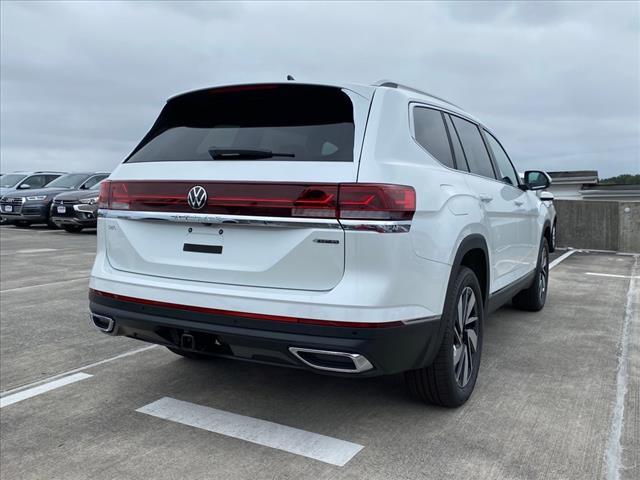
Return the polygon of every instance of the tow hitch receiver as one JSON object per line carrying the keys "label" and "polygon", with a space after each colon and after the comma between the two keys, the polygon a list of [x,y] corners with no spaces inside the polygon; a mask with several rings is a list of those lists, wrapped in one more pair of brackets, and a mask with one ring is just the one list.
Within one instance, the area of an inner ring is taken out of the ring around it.
{"label": "tow hitch receiver", "polygon": [[182,350],[195,350],[195,340],[193,336],[193,335],[187,333],[183,333],[181,337],[181,340],[180,345]]}

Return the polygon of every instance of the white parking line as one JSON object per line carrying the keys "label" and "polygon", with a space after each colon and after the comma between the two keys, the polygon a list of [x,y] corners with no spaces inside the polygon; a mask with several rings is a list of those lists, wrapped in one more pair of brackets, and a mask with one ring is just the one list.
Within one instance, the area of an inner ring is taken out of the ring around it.
{"label": "white parking line", "polygon": [[18,250],[14,253],[20,254],[24,254],[41,253],[57,251],[59,249],[51,248],[42,248],[38,249],[28,249]]}
{"label": "white parking line", "polygon": [[17,392],[20,392],[42,384],[48,383],[63,377],[107,363],[143,352],[158,347],[158,345],[151,345],[145,347],[130,351],[99,361],[80,367],[28,384],[0,393],[0,398],[4,398]]}
{"label": "white parking line", "polygon": [[584,274],[592,276],[598,276],[615,278],[632,279],[640,279],[640,276],[627,275],[609,274],[601,273],[587,272]]}
{"label": "white parking line", "polygon": [[80,281],[80,280],[85,281],[90,277],[88,275],[83,277],[75,278],[76,279],[63,280],[59,281],[40,284],[18,287],[2,290],[0,290],[0,293],[7,293],[9,292],[23,290],[48,286],[58,285],[68,283]]}
{"label": "white parking line", "polygon": [[41,394],[64,386],[73,383],[92,377],[92,375],[81,372],[46,383],[40,385],[36,387],[30,388],[11,395],[3,396],[0,400],[0,409],[5,407],[21,401]]}
{"label": "white parking line", "polygon": [[636,286],[636,282],[639,265],[639,256],[635,254],[635,262],[632,268],[625,307],[625,315],[623,320],[616,380],[616,397],[611,424],[611,429],[605,456],[608,480],[617,480],[621,479],[622,459],[622,446],[621,442],[624,419],[625,399],[628,387],[629,346],[631,325],[633,321],[637,322],[639,318],[638,313],[638,290]]}
{"label": "white parking line", "polygon": [[551,269],[558,265],[560,263],[573,254],[577,252],[577,250],[570,250],[565,253],[551,262],[550,261],[549,268],[550,269]]}
{"label": "white parking line", "polygon": [[364,446],[331,437],[302,430],[262,420],[236,414],[167,397],[164,397],[135,411],[216,433],[296,454],[334,465],[343,466],[361,450]]}

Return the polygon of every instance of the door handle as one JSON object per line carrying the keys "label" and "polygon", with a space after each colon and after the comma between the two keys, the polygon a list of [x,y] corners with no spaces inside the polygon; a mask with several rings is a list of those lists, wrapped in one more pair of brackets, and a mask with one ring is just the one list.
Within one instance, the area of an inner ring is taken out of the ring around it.
{"label": "door handle", "polygon": [[519,206],[521,206],[525,203],[522,201],[517,200],[513,202],[516,204],[514,205]]}
{"label": "door handle", "polygon": [[492,201],[493,199],[493,197],[487,194],[479,194],[479,199],[483,202],[488,203]]}

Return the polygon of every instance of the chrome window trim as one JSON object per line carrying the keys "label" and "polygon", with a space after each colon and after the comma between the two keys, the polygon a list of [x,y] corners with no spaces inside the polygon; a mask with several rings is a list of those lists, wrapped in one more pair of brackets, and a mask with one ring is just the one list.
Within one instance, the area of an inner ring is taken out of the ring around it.
{"label": "chrome window trim", "polygon": [[292,228],[308,228],[341,229],[352,231],[366,231],[382,233],[405,233],[410,231],[411,221],[399,221],[335,219],[309,218],[298,217],[294,218],[283,217],[218,215],[198,213],[183,213],[138,211],[98,209],[98,217],[125,220],[166,222],[190,224],[239,225]]}

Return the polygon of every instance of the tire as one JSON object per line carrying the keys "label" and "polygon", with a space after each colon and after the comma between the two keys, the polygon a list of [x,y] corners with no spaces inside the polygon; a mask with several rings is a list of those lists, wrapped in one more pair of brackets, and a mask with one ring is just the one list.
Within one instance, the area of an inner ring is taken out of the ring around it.
{"label": "tire", "polygon": [[556,241],[557,231],[556,227],[557,223],[555,221],[552,227],[550,235],[550,239],[549,252],[554,252],[556,249]]}
{"label": "tire", "polygon": [[28,228],[32,225],[31,224],[29,221],[19,220],[17,222],[16,220],[14,224],[16,227],[23,228]]}
{"label": "tire", "polygon": [[516,308],[529,311],[540,311],[545,305],[548,288],[549,272],[549,247],[547,239],[543,237],[542,240],[534,280],[530,287],[518,293],[513,299],[513,304]]}
{"label": "tire", "polygon": [[74,225],[64,225],[63,228],[66,231],[70,233],[77,233],[81,232],[83,228],[82,226]]}
{"label": "tire", "polygon": [[213,358],[210,356],[190,351],[182,350],[177,348],[171,347],[166,347],[167,349],[176,354],[188,359],[193,360],[207,360]]}
{"label": "tire", "polygon": [[[483,298],[478,280],[473,271],[466,267],[460,267],[453,283],[446,296],[442,319],[445,328],[442,343],[434,361],[430,366],[405,372],[405,381],[411,393],[427,403],[447,407],[458,407],[468,400],[474,389],[480,363],[482,344],[484,316]],[[464,305],[471,305],[465,313]]]}
{"label": "tire", "polygon": [[51,229],[59,229],[59,227],[49,218],[48,217],[46,224],[47,222],[47,227]]}

